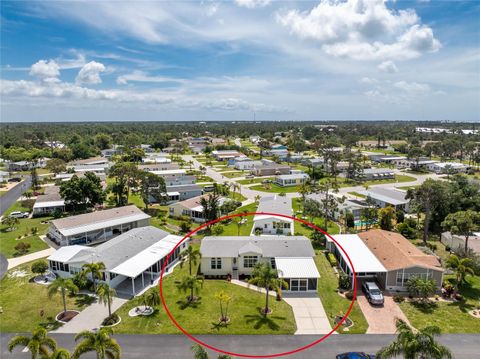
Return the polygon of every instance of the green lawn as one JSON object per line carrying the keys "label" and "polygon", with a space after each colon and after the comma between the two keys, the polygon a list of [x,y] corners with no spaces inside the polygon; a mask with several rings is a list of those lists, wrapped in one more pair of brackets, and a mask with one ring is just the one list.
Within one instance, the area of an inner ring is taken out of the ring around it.
{"label": "green lawn", "polygon": [[416,178],[411,176],[403,175],[395,175],[395,179],[374,180],[362,182],[358,184],[368,186],[379,184],[398,183],[408,182],[412,182],[416,180]]}
{"label": "green lawn", "polygon": [[[294,233],[299,235],[303,235],[309,238],[312,232],[316,230],[297,221],[294,221]],[[292,198],[292,207],[294,214],[299,215],[301,211],[301,198]],[[327,231],[330,234],[336,234],[340,233],[339,225],[332,221],[329,221]],[[324,218],[318,217],[313,219],[313,223],[321,228],[325,227],[324,226]],[[305,218],[305,220],[310,222],[310,218]]]}
{"label": "green lawn", "polygon": [[300,187],[298,186],[282,187],[278,185],[275,183],[271,183],[267,185],[264,185],[260,184],[249,187],[250,189],[264,192],[273,193],[293,193],[298,192]]}
{"label": "green lawn", "polygon": [[274,179],[274,177],[261,177],[259,178],[254,178],[238,180],[236,182],[240,183],[241,184],[253,184],[260,183],[263,181],[268,180],[273,181]]}
{"label": "green lawn", "polygon": [[[467,283],[460,287],[460,293],[464,296],[464,300],[456,303],[440,302],[432,302],[428,304],[420,304],[413,302],[403,302],[400,306],[402,310],[415,328],[422,328],[430,325],[434,325],[439,327],[443,333],[474,333],[476,334],[480,332],[480,320],[469,315],[467,312],[480,306],[480,276],[467,276]],[[455,280],[450,278],[452,282]]]}
{"label": "green lawn", "polygon": [[223,172],[222,175],[228,178],[232,178],[241,177],[246,176],[244,175],[248,173],[246,172],[239,171],[235,171],[233,172]]}
{"label": "green lawn", "polygon": [[[336,315],[345,314],[350,305],[351,301],[340,296],[336,291],[338,287],[338,279],[331,266],[327,260],[323,252],[319,251],[314,259],[320,274],[320,278],[318,282],[318,292],[327,315],[333,328],[335,326],[334,319]],[[365,333],[368,327],[368,325],[357,303],[355,303],[349,317],[355,324],[347,330],[349,331],[337,330],[341,333],[358,334]]]}
{"label": "green lawn", "polygon": [[[224,229],[222,235],[225,236],[235,236],[239,235],[244,236],[249,236],[251,232],[253,225],[253,216],[245,216],[239,218],[243,219],[247,219],[247,223],[241,226],[239,231],[238,227],[234,221],[233,221],[227,225],[223,225]],[[257,204],[252,202],[251,204],[244,206],[238,208],[234,213],[251,212],[255,212],[257,208]],[[234,219],[237,220],[237,218]]]}
{"label": "green lawn", "polygon": [[[200,300],[196,305],[186,306],[185,302],[186,294],[178,291],[175,283],[188,273],[188,265],[181,268],[177,266],[172,274],[164,278],[164,286],[165,300],[171,313],[177,322],[191,334],[293,334],[296,329],[293,313],[290,306],[284,302],[278,302],[271,296],[270,304],[274,312],[265,319],[260,313],[260,308],[264,306],[265,295],[252,290],[229,283],[224,280],[206,280],[199,294]],[[122,323],[115,327],[115,333],[142,334],[177,334],[181,333],[169,319],[162,305],[157,306],[155,313],[149,317],[129,317],[127,312],[137,305],[142,305],[141,299],[135,298],[116,311],[122,318]],[[231,319],[229,326],[218,326],[218,320],[220,316],[219,303],[214,297],[215,293],[223,290],[232,296],[228,314]],[[157,286],[150,290],[158,290]]]}
{"label": "green lawn", "polygon": [[352,192],[348,192],[348,194],[354,195],[354,196],[362,198],[366,198],[366,196],[360,193],[354,191]]}
{"label": "green lawn", "polygon": [[420,187],[419,185],[416,185],[412,186],[408,186],[396,187],[399,189],[404,190],[406,191],[410,189],[414,189]]}
{"label": "green lawn", "polygon": [[204,175],[206,176],[202,175],[196,175],[196,181],[199,182],[214,182],[214,181],[211,177]]}
{"label": "green lawn", "polygon": [[[30,270],[31,262],[9,270],[4,278],[0,283],[0,306],[3,312],[0,314],[1,328],[1,332],[30,332],[41,324],[52,323],[55,327],[60,324],[53,321],[54,317],[63,310],[62,299],[60,295],[52,297],[50,300],[47,294],[47,286],[29,282],[35,276]],[[89,297],[80,294],[80,296],[72,297],[67,296],[67,308],[79,310],[83,308],[89,301]],[[26,275],[22,277],[15,277],[11,273],[22,273]],[[43,320],[40,316],[42,309],[44,312]]]}
{"label": "green lawn", "polygon": [[[42,217],[33,219],[27,218],[23,219],[19,219],[19,222],[12,231],[8,230],[6,226],[0,224],[0,252],[8,258],[16,257],[16,251],[14,248],[18,243],[22,242],[30,244],[30,248],[27,254],[39,251],[48,248],[48,245],[39,238],[40,235],[44,235],[48,230],[48,224],[42,224],[41,222],[47,221],[51,219],[51,217]],[[3,214],[6,216],[14,211],[30,211],[30,208],[22,207],[20,202],[16,202]],[[31,235],[31,230],[33,227],[37,227],[38,231],[37,235]],[[22,239],[18,240],[16,239],[22,235]]]}
{"label": "green lawn", "polygon": [[246,197],[240,193],[238,192],[236,192],[230,191],[228,197],[231,199],[242,202],[247,199],[246,198]]}

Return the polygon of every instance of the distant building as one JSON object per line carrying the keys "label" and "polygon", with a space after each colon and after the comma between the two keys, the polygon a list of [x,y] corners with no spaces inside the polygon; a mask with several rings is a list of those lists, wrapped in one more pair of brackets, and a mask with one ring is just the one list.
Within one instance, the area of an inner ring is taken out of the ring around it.
{"label": "distant building", "polygon": [[382,168],[368,168],[370,169],[365,169],[361,172],[359,174],[357,178],[358,180],[365,181],[379,180],[390,179],[395,179],[395,174],[393,170]]}
{"label": "distant building", "polygon": [[268,164],[256,165],[252,168],[251,173],[257,176],[271,176],[276,175],[289,174],[291,170],[290,166],[273,163]]}
{"label": "distant building", "polygon": [[459,173],[466,173],[469,168],[470,167],[462,163],[456,162],[435,162],[427,165],[427,169],[438,174]]}
{"label": "distant building", "polygon": [[[293,235],[294,231],[294,220],[290,218],[277,216],[266,214],[256,214],[254,217],[254,224],[252,228],[252,235],[256,235],[259,230],[262,234]],[[271,197],[264,197],[260,199],[258,207],[256,211],[258,213],[269,213],[283,215],[292,217],[293,213],[292,208],[292,199],[284,196],[275,195]]]}
{"label": "distant building", "polygon": [[49,214],[58,211],[64,212],[65,208],[65,201],[60,195],[58,186],[46,186],[44,194],[37,197],[33,206],[32,214],[35,216]]}
{"label": "distant building", "polygon": [[308,174],[301,172],[297,173],[292,173],[288,174],[278,175],[275,178],[275,183],[282,187],[297,186],[302,184],[306,182],[309,178]]}
{"label": "distant building", "polygon": [[[169,215],[176,217],[181,217],[183,216],[188,217],[195,222],[199,222],[201,223],[205,222],[204,209],[201,203],[201,199],[206,197],[209,195],[203,195],[201,196],[195,197],[182,201],[174,203],[169,205]],[[219,200],[219,207],[228,199],[222,197]]]}
{"label": "distant building", "polygon": [[211,154],[216,160],[221,161],[227,160],[240,157],[246,157],[244,154],[238,151],[234,150],[216,150],[211,152]]}
{"label": "distant building", "polygon": [[181,201],[185,200],[202,195],[202,189],[199,185],[195,184],[187,184],[183,185],[179,185],[167,186],[168,203],[172,203],[177,201]]}
{"label": "distant building", "polygon": [[[465,247],[466,236],[452,234],[451,232],[445,232],[441,234],[441,242],[446,246],[450,247],[451,250],[455,251],[459,250],[463,251]],[[477,254],[480,254],[480,232],[473,232],[468,239],[468,248]]]}
{"label": "distant building", "polygon": [[395,189],[384,188],[378,187],[374,187],[370,189],[365,191],[360,191],[359,193],[365,196],[372,201],[376,206],[380,208],[384,208],[389,206],[395,208],[395,210],[400,210],[406,213],[410,212],[409,211],[409,206],[410,200],[406,198],[407,192]]}

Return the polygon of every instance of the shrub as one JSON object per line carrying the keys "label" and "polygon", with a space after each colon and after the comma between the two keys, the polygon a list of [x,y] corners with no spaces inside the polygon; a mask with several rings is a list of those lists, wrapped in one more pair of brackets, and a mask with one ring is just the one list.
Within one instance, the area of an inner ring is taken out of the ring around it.
{"label": "shrub", "polygon": [[350,277],[346,274],[342,272],[339,277],[339,288],[342,289],[348,290],[351,286],[351,282]]}
{"label": "shrub", "polygon": [[73,283],[81,290],[93,290],[93,282],[88,279],[87,277],[83,276],[79,273],[76,273],[72,278]]}
{"label": "shrub", "polygon": [[397,295],[393,296],[393,301],[397,303],[400,303],[405,301],[405,298],[402,296]]}
{"label": "shrub", "polygon": [[425,279],[415,276],[411,276],[408,280],[406,284],[409,295],[413,297],[418,297],[423,300],[425,300],[430,296],[434,294],[436,290],[436,282],[432,279]]}
{"label": "shrub", "polygon": [[217,236],[221,234],[222,232],[223,234],[224,229],[222,225],[218,224],[217,224],[213,226],[211,230],[212,234]]}
{"label": "shrub", "polygon": [[354,295],[353,291],[349,291],[345,293],[345,295],[346,299],[351,300],[353,299]]}
{"label": "shrub", "polygon": [[335,256],[334,255],[334,254],[329,252],[327,255],[327,258],[332,267],[338,266],[337,265],[337,261]]}
{"label": "shrub", "polygon": [[31,246],[29,243],[21,242],[14,247],[14,248],[20,256],[21,255],[26,254],[29,250]]}
{"label": "shrub", "polygon": [[34,262],[31,267],[31,271],[34,273],[39,274],[44,274],[48,269],[49,268],[48,263],[45,259],[41,259]]}
{"label": "shrub", "polygon": [[427,242],[427,247],[433,251],[436,251],[438,248],[437,244],[433,243],[431,243]]}
{"label": "shrub", "polygon": [[180,229],[182,233],[186,233],[190,232],[191,226],[192,225],[188,222],[184,221],[185,222],[181,222],[180,227]]}
{"label": "shrub", "polygon": [[402,222],[404,223],[399,223],[396,227],[397,231],[405,237],[409,239],[414,239],[415,237],[415,232],[414,228],[410,227],[408,223],[406,222]]}

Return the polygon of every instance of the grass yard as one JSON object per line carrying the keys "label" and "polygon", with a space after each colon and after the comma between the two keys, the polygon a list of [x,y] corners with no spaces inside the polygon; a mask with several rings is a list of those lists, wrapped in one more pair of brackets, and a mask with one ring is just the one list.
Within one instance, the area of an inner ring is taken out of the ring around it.
{"label": "grass yard", "polygon": [[[236,223],[232,219],[232,222],[227,225],[223,225],[224,230],[223,231],[222,236],[235,236],[239,235],[244,236],[249,236],[251,232],[253,225],[253,216],[246,216],[238,218],[242,219],[247,219],[247,222],[243,225],[240,226],[240,231]],[[235,211],[233,213],[251,212],[255,212],[257,208],[257,203],[252,203],[245,206],[240,207]],[[237,220],[237,218],[234,219]]]}
{"label": "grass yard", "polygon": [[[53,326],[48,328],[50,330],[60,325],[54,321],[55,316],[63,310],[63,307],[61,295],[55,296],[49,299],[47,293],[47,286],[29,282],[35,275],[30,271],[30,267],[33,262],[30,262],[9,270],[4,278],[0,283],[2,289],[0,292],[0,306],[3,310],[0,315],[1,327],[2,332],[30,332],[43,323],[44,325],[49,324]],[[90,297],[82,295],[74,297],[67,296],[67,309],[73,309],[80,310],[90,303]],[[42,309],[44,313],[43,319],[39,316]],[[25,276],[14,276],[19,274]]]}
{"label": "grass yard", "polygon": [[[294,233],[299,235],[303,235],[309,238],[312,232],[316,230],[301,223],[296,221],[294,223]],[[340,228],[338,224],[332,221],[329,221],[327,231],[330,235],[340,233]],[[301,212],[301,198],[292,198],[292,208],[294,213],[298,215],[299,212]],[[324,218],[318,217],[313,219],[313,223],[321,228],[325,227],[324,226]],[[310,221],[310,218],[305,218],[305,220]]]}
{"label": "grass yard", "polygon": [[274,179],[274,177],[261,177],[259,178],[255,178],[238,180],[235,182],[239,182],[237,183],[245,185],[250,184],[255,184],[260,183],[263,181],[268,180],[273,181]]}
{"label": "grass yard", "polygon": [[[404,302],[400,304],[400,307],[414,327],[421,328],[431,325],[437,326],[441,329],[442,333],[473,333],[478,334],[480,331],[480,320],[471,316],[468,311],[480,306],[480,276],[468,276],[466,284],[460,286],[459,291],[465,297],[463,301],[453,303],[445,302],[431,302],[428,304],[420,304],[413,302]],[[453,284],[454,278],[448,278]]]}
{"label": "grass yard", "polygon": [[266,185],[259,184],[252,186],[249,187],[250,189],[264,192],[273,193],[294,193],[299,191],[300,186],[281,187],[275,183],[269,183],[269,184],[265,186]]}
{"label": "grass yard", "polygon": [[204,175],[196,175],[196,181],[199,182],[214,182],[214,181],[211,177]]}
{"label": "grass yard", "polygon": [[235,171],[233,172],[223,172],[222,175],[228,178],[234,178],[246,176],[244,175],[249,173],[240,171]]}
{"label": "grass yard", "polygon": [[411,176],[403,175],[395,175],[395,179],[374,180],[362,182],[360,184],[364,186],[369,186],[379,184],[399,183],[408,182],[412,182],[416,180],[416,178]]}
{"label": "grass yard", "polygon": [[[293,334],[296,329],[293,313],[290,306],[284,302],[277,302],[273,296],[270,304],[274,312],[265,319],[260,313],[260,308],[264,307],[265,295],[252,290],[229,283],[224,280],[205,280],[203,287],[198,294],[200,298],[198,303],[188,306],[185,303],[186,294],[178,291],[175,283],[188,274],[188,264],[181,269],[178,265],[172,274],[164,278],[164,289],[166,303],[171,313],[179,324],[192,334]],[[161,304],[157,306],[154,314],[149,317],[129,317],[127,312],[137,305],[142,305],[141,298],[135,298],[116,311],[122,318],[122,322],[115,329],[115,333],[142,334],[178,334],[182,333],[171,322]],[[220,316],[219,303],[214,297],[215,293],[223,290],[233,297],[229,305],[228,315],[231,320],[229,326],[218,326],[218,320]],[[149,290],[158,290],[157,286]]]}
{"label": "grass yard", "polygon": [[[350,305],[351,301],[340,296],[336,291],[338,287],[338,279],[331,266],[322,251],[318,251],[315,260],[320,276],[318,283],[318,292],[327,315],[333,328],[335,326],[334,321],[335,316],[341,314],[345,314]],[[357,303],[355,302],[349,317],[355,324],[347,330],[349,331],[337,330],[341,333],[350,334],[362,334],[366,332],[368,325]]]}
{"label": "grass yard", "polygon": [[229,198],[237,201],[242,202],[246,200],[246,197],[240,193],[236,192],[230,191],[228,197]]}
{"label": "grass yard", "polygon": [[415,189],[421,186],[419,185],[416,185],[412,186],[408,186],[396,187],[399,189],[407,191],[410,189]]}
{"label": "grass yard", "polygon": [[[18,243],[22,242],[30,244],[30,248],[27,254],[39,251],[48,248],[48,245],[39,238],[40,235],[44,235],[48,230],[48,224],[44,224],[40,223],[50,220],[52,217],[42,217],[38,218],[25,218],[19,219],[19,222],[12,231],[8,230],[6,226],[0,224],[0,252],[8,258],[16,257],[17,252],[14,248]],[[6,216],[14,211],[30,211],[30,208],[22,207],[21,202],[16,202],[3,214]],[[38,230],[36,235],[31,235],[31,229],[35,226]],[[23,239],[17,240],[18,236],[22,236]]]}
{"label": "grass yard", "polygon": [[348,192],[348,194],[350,194],[354,196],[362,198],[366,198],[366,196],[360,193],[354,191],[352,192]]}

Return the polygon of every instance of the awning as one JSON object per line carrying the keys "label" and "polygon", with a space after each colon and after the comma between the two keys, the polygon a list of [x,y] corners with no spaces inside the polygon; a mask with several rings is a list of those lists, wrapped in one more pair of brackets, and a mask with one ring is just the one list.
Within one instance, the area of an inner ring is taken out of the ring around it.
{"label": "awning", "polygon": [[276,268],[278,272],[279,278],[319,278],[320,275],[317,268],[313,258],[309,257],[275,257]]}

